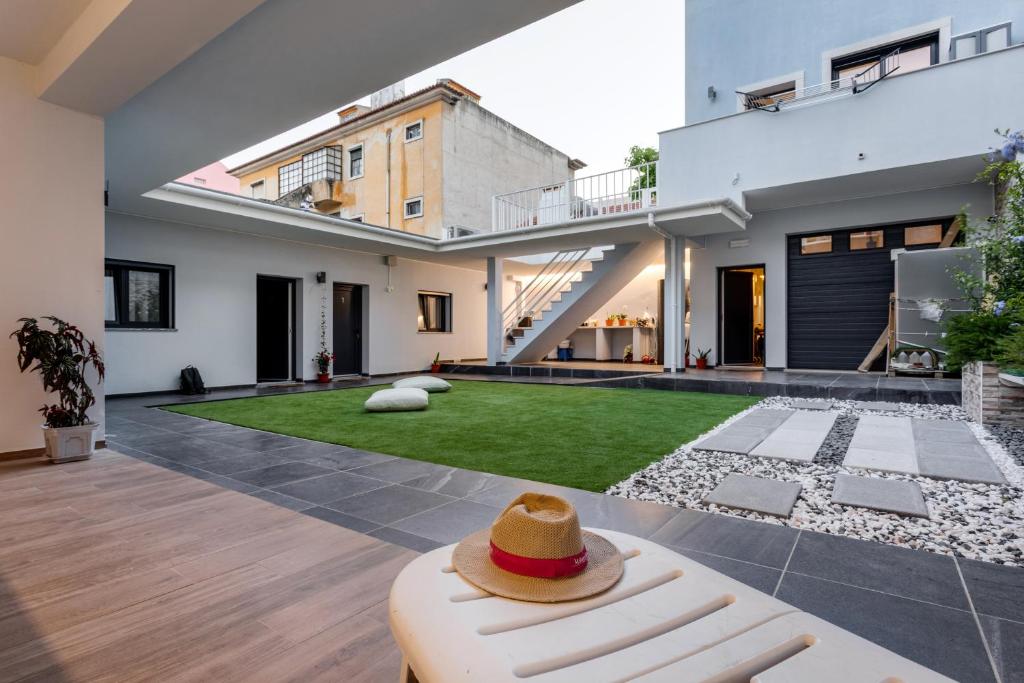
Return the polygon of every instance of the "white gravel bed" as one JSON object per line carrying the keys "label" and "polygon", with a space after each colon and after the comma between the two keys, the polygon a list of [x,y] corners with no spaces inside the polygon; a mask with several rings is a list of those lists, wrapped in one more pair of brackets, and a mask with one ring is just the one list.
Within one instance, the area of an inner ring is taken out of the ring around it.
{"label": "white gravel bed", "polygon": [[[932,479],[924,477],[845,468],[841,465],[860,414],[902,415],[921,418],[966,420],[966,413],[956,405],[901,404],[898,412],[865,411],[855,401],[833,401],[832,411],[841,413],[813,462],[807,464],[713,451],[695,451],[690,447],[706,434],[608,489],[607,493],[622,497],[708,511],[777,524],[1010,565],[1024,566],[1024,471],[1002,444],[1019,444],[1018,436],[996,438],[980,425],[968,423],[1008,481],[1007,486]],[[932,519],[922,519],[867,509],[831,504],[834,480],[837,473],[917,482],[921,488]],[[800,483],[804,486],[789,518],[784,519],[764,514],[701,504],[701,500],[730,472]],[[711,430],[710,435],[756,408],[788,408],[794,399],[770,396]]]}

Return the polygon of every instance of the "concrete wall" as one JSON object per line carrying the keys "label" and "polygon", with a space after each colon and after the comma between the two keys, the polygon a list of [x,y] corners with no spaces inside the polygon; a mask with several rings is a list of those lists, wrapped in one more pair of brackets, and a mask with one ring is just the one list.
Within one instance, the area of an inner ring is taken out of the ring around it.
{"label": "concrete wall", "polygon": [[[104,350],[103,307],[103,185],[104,177],[103,120],[35,99],[31,67],[0,56],[0,119],[5,131],[0,137],[0,156],[6,169],[0,191],[0,337],[0,453],[43,447],[38,408],[53,397],[44,394],[38,374],[19,374],[15,359],[18,346],[7,336],[17,325],[17,318],[53,315],[75,323]],[[89,413],[90,418],[103,422],[103,399],[100,391],[97,405]]]}
{"label": "concrete wall", "polygon": [[658,289],[659,281],[665,277],[665,264],[651,264],[595,313],[593,317],[602,324],[608,314],[617,313],[623,313],[632,318],[643,316],[646,311],[651,316],[658,318]]}
{"label": "concrete wall", "polygon": [[[711,363],[718,363],[717,314],[717,269],[722,267],[764,264],[766,280],[766,366],[785,367],[787,362],[786,343],[787,270],[786,235],[918,220],[956,215],[965,205],[973,218],[982,220],[993,211],[992,188],[980,183],[924,191],[883,196],[758,213],[748,224],[746,231],[707,237],[707,248],[690,250],[691,322],[690,329],[691,349],[712,347]],[[729,248],[729,239],[749,239],[749,247]]]}
{"label": "concrete wall", "polygon": [[[1019,43],[1024,35],[1024,4],[1018,0],[900,0],[862,0],[858,2],[824,2],[820,0],[729,0],[687,0],[685,23],[685,103],[686,123],[691,124],[737,112],[735,91],[744,86],[802,71],[806,85],[822,83],[823,53],[929,22],[946,22],[953,36],[1011,20],[1013,41]],[[708,86],[713,86],[718,93],[714,101],[707,97]],[[940,59],[944,61],[949,53],[940,47]]]}
{"label": "concrete wall", "polygon": [[[311,359],[318,349],[321,287],[315,283],[315,272],[326,271],[328,283],[343,282],[368,285],[369,324],[363,335],[370,351],[363,371],[375,374],[420,370],[427,366],[437,351],[443,359],[483,358],[486,354],[484,272],[401,259],[392,274],[393,293],[386,291],[388,273],[381,256],[249,236],[115,214],[107,214],[107,257],[175,265],[175,331],[109,331],[107,335],[109,369],[108,394],[177,389],[179,369],[191,363],[200,369],[208,386],[246,385],[256,382],[256,276],[262,274],[299,279],[301,323],[299,373],[308,380],[316,375]],[[418,298],[415,293],[420,289],[453,293],[453,333],[417,333]],[[330,317],[330,290],[328,285],[328,321]]]}
{"label": "concrete wall", "polygon": [[567,156],[469,100],[463,98],[455,106],[444,109],[444,226],[460,225],[485,231],[490,231],[492,199],[494,195],[560,182],[572,176]]}

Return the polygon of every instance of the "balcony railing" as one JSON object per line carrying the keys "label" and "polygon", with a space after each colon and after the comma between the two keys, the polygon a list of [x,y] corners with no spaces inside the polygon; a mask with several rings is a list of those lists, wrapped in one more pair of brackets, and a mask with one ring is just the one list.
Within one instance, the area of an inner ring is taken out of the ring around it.
{"label": "balcony railing", "polygon": [[657,204],[657,162],[649,162],[641,165],[587,177],[570,179],[560,183],[494,196],[492,210],[492,230],[496,232],[523,229],[540,226],[557,224],[599,216],[645,210]]}

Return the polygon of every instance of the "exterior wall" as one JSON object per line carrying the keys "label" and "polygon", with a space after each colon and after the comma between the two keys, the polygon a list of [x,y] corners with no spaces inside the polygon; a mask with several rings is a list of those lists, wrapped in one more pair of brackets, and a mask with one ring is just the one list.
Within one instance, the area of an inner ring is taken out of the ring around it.
{"label": "exterior wall", "polygon": [[1019,386],[1007,386],[1000,381],[998,364],[989,362],[973,362],[965,365],[962,370],[962,403],[970,419],[981,424],[1000,424],[1015,427],[1024,427],[1024,389]]}
{"label": "exterior wall", "polygon": [[[980,183],[953,187],[761,212],[757,213],[744,231],[706,237],[706,248],[690,250],[691,323],[690,328],[691,349],[712,347],[711,363],[718,363],[718,267],[764,265],[766,290],[766,366],[774,368],[786,367],[787,361],[786,338],[787,274],[786,235],[901,222],[956,215],[966,205],[970,214],[977,219],[990,215],[993,209],[992,191],[989,186]],[[750,240],[748,247],[729,248],[729,240],[740,238]]]}
{"label": "exterior wall", "polygon": [[454,106],[445,108],[443,145],[444,165],[444,226],[458,225],[484,231],[490,231],[492,199],[494,195],[561,182],[572,176],[567,155],[553,148],[468,99],[462,99]]}
{"label": "exterior wall", "polygon": [[[6,132],[0,138],[0,156],[7,170],[0,186],[0,284],[0,333],[0,453],[43,447],[39,407],[53,398],[43,392],[38,374],[20,374],[15,362],[17,344],[7,337],[20,317],[56,316],[76,324],[105,351],[103,319],[103,237],[104,131],[103,120],[35,99],[32,68],[0,56],[0,117]],[[91,418],[102,423],[104,410],[102,387],[98,388],[98,404],[88,412]],[[53,192],[59,193],[59,201],[50,196]]]}
{"label": "exterior wall", "polygon": [[[298,373],[307,380],[316,376],[311,359],[319,348],[320,295],[323,290],[315,281],[315,272],[326,271],[328,303],[330,309],[330,283],[342,282],[368,285],[368,325],[363,334],[370,353],[363,372],[378,374],[422,370],[438,351],[443,359],[474,359],[486,356],[486,308],[483,272],[401,259],[392,273],[393,292],[387,292],[388,272],[381,256],[282,241],[109,213],[107,217],[107,257],[175,265],[175,331],[140,331],[110,330],[107,335],[108,393],[115,394],[177,389],[179,369],[191,363],[199,367],[208,386],[253,385],[256,375],[256,275],[265,274],[298,279],[300,315]],[[417,333],[418,289],[453,293],[453,333]]]}
{"label": "exterior wall", "polygon": [[[1013,23],[1011,40],[1019,43],[1024,32],[1024,3],[1013,0],[985,0],[973,2],[958,0],[864,0],[856,3],[824,2],[817,0],[733,0],[729,2],[714,0],[687,0],[685,21],[686,123],[691,124],[737,112],[735,91],[746,85],[797,72],[803,72],[806,86],[824,82],[822,75],[823,53],[929,22],[948,22],[950,34],[955,35],[1009,21]],[[948,50],[940,42],[940,61],[948,59]],[[708,86],[713,86],[718,93],[714,101],[707,97]]]}
{"label": "exterior wall", "polygon": [[223,163],[218,161],[178,178],[178,182],[207,188],[213,190],[235,194],[239,194],[239,180],[227,173],[227,168]]}

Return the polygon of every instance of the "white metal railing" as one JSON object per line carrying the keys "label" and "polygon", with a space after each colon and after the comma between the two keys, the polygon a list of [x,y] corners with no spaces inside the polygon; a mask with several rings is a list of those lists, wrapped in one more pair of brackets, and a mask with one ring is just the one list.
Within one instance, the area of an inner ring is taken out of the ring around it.
{"label": "white metal railing", "polygon": [[531,327],[534,320],[538,318],[546,306],[560,293],[569,288],[579,272],[583,260],[590,248],[577,249],[560,251],[552,257],[509,304],[505,307],[502,314],[503,328],[506,339],[513,334],[514,329],[522,327]]}
{"label": "white metal railing", "polygon": [[854,74],[808,87],[771,94],[761,94],[736,92],[743,98],[745,109],[759,109],[776,112],[783,108],[793,108],[812,101],[819,102],[848,94],[856,94],[866,90],[898,69],[900,65],[900,49],[896,48],[878,61],[861,71]]}
{"label": "white metal railing", "polygon": [[492,230],[498,232],[561,223],[602,215],[644,210],[655,206],[657,201],[657,162],[653,161],[637,166],[581,178],[568,179],[564,182],[522,190],[492,197]]}

